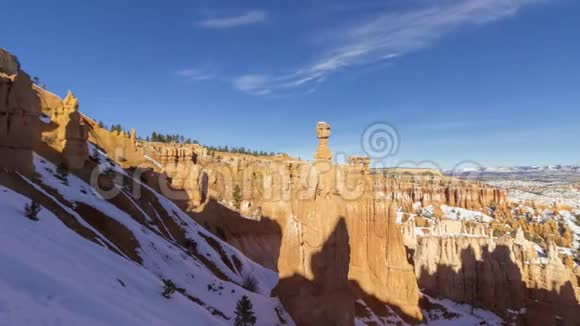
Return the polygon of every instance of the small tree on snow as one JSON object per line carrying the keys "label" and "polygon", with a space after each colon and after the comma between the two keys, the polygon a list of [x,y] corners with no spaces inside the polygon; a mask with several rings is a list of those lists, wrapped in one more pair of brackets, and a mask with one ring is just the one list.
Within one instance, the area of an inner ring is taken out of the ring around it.
{"label": "small tree on snow", "polygon": [[252,292],[256,293],[258,290],[258,283],[256,279],[251,275],[248,274],[244,276],[242,280],[242,287],[251,292]]}
{"label": "small tree on snow", "polygon": [[235,312],[236,316],[234,326],[252,326],[256,324],[256,317],[253,311],[253,306],[251,302],[248,297],[244,295],[237,303]]}
{"label": "small tree on snow", "polygon": [[164,290],[162,294],[162,296],[168,299],[171,297],[171,293],[172,294],[176,291],[176,287],[173,281],[168,279],[164,279],[163,281],[164,285]]}
{"label": "small tree on snow", "polygon": [[62,163],[57,166],[57,173],[56,177],[61,180],[62,184],[69,186],[68,185],[68,176],[69,172],[67,166],[63,163]]}
{"label": "small tree on snow", "polygon": [[38,221],[39,220],[37,216],[40,211],[40,204],[33,200],[31,202],[26,204],[25,207],[25,216],[30,219],[34,221]]}

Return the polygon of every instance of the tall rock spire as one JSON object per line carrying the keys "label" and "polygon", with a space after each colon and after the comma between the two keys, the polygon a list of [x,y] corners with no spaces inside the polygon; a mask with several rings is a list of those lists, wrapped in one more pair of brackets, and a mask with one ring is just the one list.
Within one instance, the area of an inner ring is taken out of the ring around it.
{"label": "tall rock spire", "polygon": [[315,160],[332,160],[332,154],[328,146],[328,139],[331,133],[331,127],[329,123],[323,122],[318,122],[316,128],[316,133],[319,140],[319,144],[317,150],[315,154]]}

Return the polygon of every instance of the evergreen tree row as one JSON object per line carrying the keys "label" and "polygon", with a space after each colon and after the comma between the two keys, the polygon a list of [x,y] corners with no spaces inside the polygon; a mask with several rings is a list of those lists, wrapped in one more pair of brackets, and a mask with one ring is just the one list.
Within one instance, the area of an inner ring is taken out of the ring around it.
{"label": "evergreen tree row", "polygon": [[[136,139],[151,142],[171,143],[186,144],[200,144],[198,141],[191,138],[187,138],[182,135],[176,134],[164,134],[156,132],[152,132],[151,136],[147,136],[144,140],[140,136]],[[243,147],[230,147],[226,146],[207,146],[209,154],[213,156],[218,152],[245,154],[257,156],[274,156],[280,153],[253,150]],[[114,124],[108,129],[112,132],[117,131],[120,133],[125,131],[121,124]],[[99,127],[107,129],[106,125],[101,121],[98,122]]]}
{"label": "evergreen tree row", "polygon": [[208,149],[209,154],[211,155],[216,152],[225,152],[232,153],[245,154],[257,156],[273,156],[278,154],[271,152],[253,150],[243,147],[230,147],[226,146],[206,146]]}
{"label": "evergreen tree row", "polygon": [[192,140],[191,138],[186,138],[182,135],[174,134],[163,134],[155,132],[152,132],[151,136],[146,137],[146,141],[158,142],[167,143],[171,143],[173,142],[181,144],[198,144],[200,143],[196,140]]}
{"label": "evergreen tree row", "polygon": [[114,124],[110,127],[110,131],[112,132],[116,131],[120,133],[124,132],[124,128],[120,125],[122,124]]}
{"label": "evergreen tree row", "polygon": [[100,128],[107,129],[112,132],[117,131],[120,133],[124,131],[124,129],[121,124],[114,124],[109,127],[107,127],[103,121],[98,121],[98,125]]}

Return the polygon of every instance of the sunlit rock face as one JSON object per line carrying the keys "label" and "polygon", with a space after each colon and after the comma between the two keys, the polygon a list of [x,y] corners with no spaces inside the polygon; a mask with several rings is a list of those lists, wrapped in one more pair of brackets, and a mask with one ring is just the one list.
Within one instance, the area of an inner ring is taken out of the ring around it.
{"label": "sunlit rock face", "polygon": [[38,98],[33,89],[33,84],[29,76],[21,70],[17,59],[5,50],[0,49],[0,168],[10,171],[16,171],[26,174],[31,174],[33,170],[32,154],[34,146],[40,140],[40,107]]}
{"label": "sunlit rock face", "polygon": [[323,122],[319,122],[316,127],[316,134],[319,141],[319,144],[314,157],[317,160],[332,160],[332,153],[328,145],[328,140],[330,136],[331,132],[331,127],[329,123]]}
{"label": "sunlit rock face", "polygon": [[[406,260],[402,236],[395,222],[398,203],[391,198],[377,198],[362,184],[361,193],[347,194],[339,182],[346,174],[363,176],[363,170],[349,170],[324,162],[318,161],[311,164],[301,164],[299,175],[310,180],[298,183],[296,179],[290,182],[291,200],[275,203],[265,203],[263,209],[264,215],[276,214],[284,223],[278,267],[280,279],[278,294],[295,318],[303,318],[306,324],[335,324],[346,325],[353,320],[353,303],[356,298],[372,297],[399,310],[406,317],[418,320],[422,318],[418,305],[419,293],[412,267]],[[319,306],[312,312],[312,304],[328,296],[334,298],[331,302],[351,309],[342,309],[339,315],[333,307]],[[298,279],[311,286],[313,290],[305,292],[304,287],[292,286]],[[351,180],[362,181],[358,177]],[[306,296],[312,300],[303,300]]]}
{"label": "sunlit rock face", "polygon": [[63,100],[56,95],[39,87],[35,86],[35,90],[40,101],[44,122],[42,125],[42,141],[56,152],[62,153],[64,161],[68,169],[78,169],[82,168],[89,157],[88,146],[89,132],[89,128],[79,110],[79,99],[69,90]]}
{"label": "sunlit rock face", "polygon": [[[313,162],[306,162],[285,157],[264,157],[230,153],[208,153],[203,146],[195,145],[165,144],[143,142],[142,147],[145,153],[157,161],[168,176],[171,187],[186,190],[192,209],[203,210],[208,200],[213,199],[254,220],[266,219],[277,224],[280,231],[279,250],[274,250],[276,257],[267,258],[266,266],[276,266],[280,274],[280,282],[275,292],[282,300],[295,319],[304,324],[352,324],[354,301],[358,299],[372,299],[388,305],[410,320],[420,320],[419,293],[414,270],[407,258],[400,227],[396,225],[397,208],[411,212],[418,201],[423,206],[434,205],[436,214],[440,205],[452,205],[485,211],[492,205],[498,213],[509,212],[504,192],[475,182],[468,182],[442,176],[426,178],[406,173],[385,174],[371,171],[367,157],[352,157],[345,166],[331,163],[332,154],[327,146],[331,127],[323,122],[316,127],[319,148]],[[256,243],[246,246],[240,241],[237,247],[255,257]],[[240,189],[242,203],[236,208],[234,195],[236,187]],[[459,224],[444,226],[448,228],[466,228]],[[483,234],[483,230],[470,230],[474,234]]]}

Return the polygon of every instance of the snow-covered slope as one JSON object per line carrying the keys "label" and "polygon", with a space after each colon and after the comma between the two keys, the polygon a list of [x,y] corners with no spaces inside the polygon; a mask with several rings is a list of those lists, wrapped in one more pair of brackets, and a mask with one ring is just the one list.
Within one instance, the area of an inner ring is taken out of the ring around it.
{"label": "snow-covered slope", "polygon": [[24,217],[23,206],[30,200],[4,187],[0,187],[0,207],[2,214],[0,233],[0,260],[2,264],[0,271],[0,325],[190,325],[193,319],[200,325],[228,324],[215,319],[206,309],[196,305],[179,293],[168,300],[160,295],[162,287],[161,279],[141,266],[81,237],[67,227],[52,213],[45,208],[41,209],[38,223]]}
{"label": "snow-covered slope", "polygon": [[[24,205],[32,200],[4,186],[0,186],[0,262],[0,325],[232,325],[235,318],[234,312],[237,301],[244,295],[251,298],[259,325],[293,324],[277,298],[271,298],[269,294],[277,282],[277,274],[260,266],[247,258],[237,250],[205,230],[170,201],[147,186],[140,184],[149,196],[145,205],[142,199],[133,198],[128,189],[120,189],[124,202],[104,200],[88,183],[73,175],[69,175],[66,184],[56,176],[56,166],[36,154],[35,163],[38,176],[33,180],[14,175],[15,182],[26,192],[36,194],[35,200],[46,203],[40,213],[38,223],[24,217]],[[172,280],[180,290],[167,299],[162,296],[164,278]],[[248,277],[255,279],[258,288],[248,291],[241,286]],[[63,216],[77,219],[75,223],[65,220]],[[87,234],[95,234],[93,239],[87,238]],[[76,225],[77,231],[69,226]]]}
{"label": "snow-covered slope", "polygon": [[502,167],[479,167],[467,168],[456,171],[457,172],[470,172],[493,173],[538,173],[542,172],[546,173],[550,172],[557,173],[580,173],[580,166],[576,165],[546,165],[544,166],[524,166]]}
{"label": "snow-covered slope", "polygon": [[[434,326],[467,326],[476,325],[499,326],[505,324],[502,319],[493,313],[483,309],[475,308],[469,305],[457,303],[447,299],[439,299],[431,297],[422,293],[421,303],[424,320],[415,326],[421,326],[425,325]],[[396,315],[392,309],[386,306],[387,312],[385,316],[376,316],[361,299],[356,303],[360,310],[365,312],[367,316],[355,318],[355,326],[376,325],[393,325],[406,326],[410,325]]]}
{"label": "snow-covered slope", "polygon": [[467,168],[448,171],[445,172],[446,175],[455,176],[461,178],[491,180],[500,178],[504,180],[508,179],[513,180],[528,180],[561,181],[570,180],[580,181],[580,166],[576,165],[547,165],[545,166],[525,166],[503,167],[488,167],[476,166]]}

